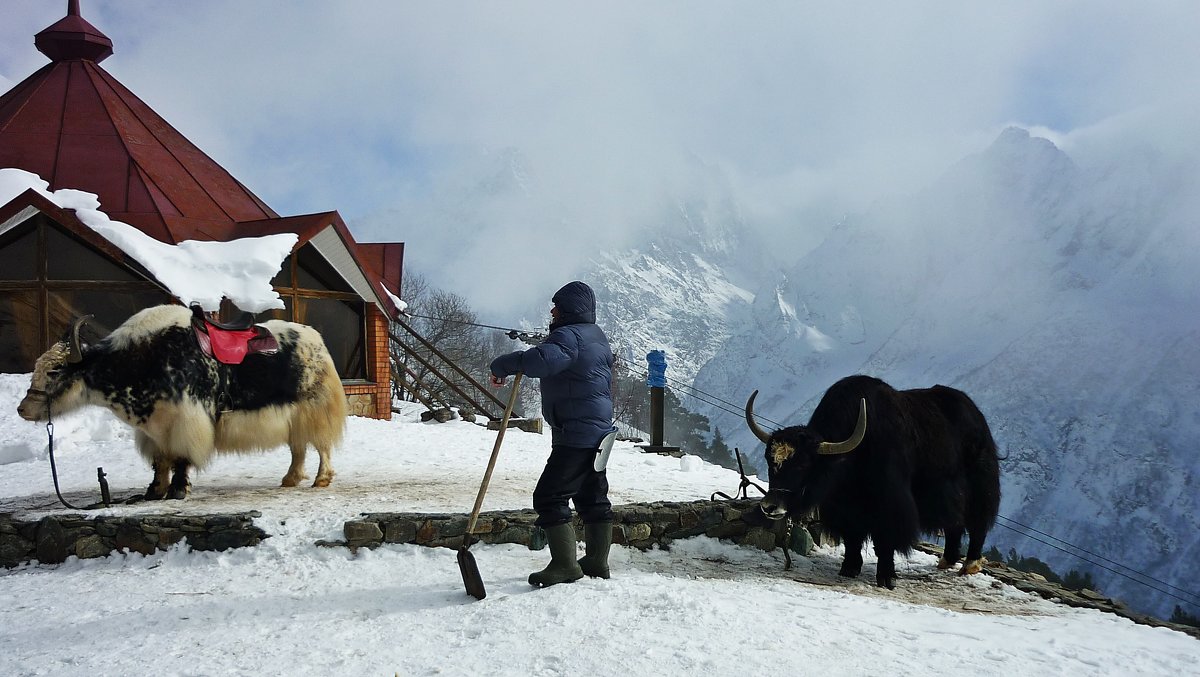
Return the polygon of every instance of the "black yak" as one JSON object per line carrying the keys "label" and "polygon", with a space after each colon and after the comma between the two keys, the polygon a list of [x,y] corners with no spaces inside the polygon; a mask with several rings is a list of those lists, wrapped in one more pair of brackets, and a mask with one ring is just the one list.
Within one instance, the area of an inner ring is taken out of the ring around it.
{"label": "black yak", "polygon": [[291,449],[291,463],[281,485],[294,487],[305,477],[304,464],[308,444],[314,445],[321,459],[313,486],[327,487],[335,474],[330,459],[332,448],[340,442],[346,424],[347,402],[335,366],[320,335],[309,326],[277,320],[263,323],[279,344],[277,354],[248,354],[239,365],[224,364],[203,353],[192,328],[193,312],[183,306],[165,305],[141,310],[95,345],[80,345],[77,321],[68,337],[53,346],[36,361],[30,389],[18,407],[18,414],[29,421],[45,421],[87,405],[105,406],[135,429],[136,446],[153,467],[154,477],[145,495],[149,499],[185,499],[190,487],[189,466],[204,467],[214,452],[264,450],[287,444]]}
{"label": "black yak", "polygon": [[1000,498],[999,467],[996,445],[983,414],[965,393],[947,386],[898,391],[879,379],[858,375],[841,379],[826,391],[806,426],[792,426],[768,434],[757,425],[753,416],[754,391],[746,404],[745,417],[752,432],[766,444],[769,490],[759,507],[770,518],[801,517],[817,508],[822,532],[842,540],[846,547],[840,575],[854,578],[861,572],[863,542],[870,537],[878,558],[876,581],[880,587],[895,588],[894,553],[909,554],[920,534],[944,531],[947,546],[938,568],[952,568],[959,558],[963,531],[970,535],[961,575],[981,571],[984,539],[996,520]]}

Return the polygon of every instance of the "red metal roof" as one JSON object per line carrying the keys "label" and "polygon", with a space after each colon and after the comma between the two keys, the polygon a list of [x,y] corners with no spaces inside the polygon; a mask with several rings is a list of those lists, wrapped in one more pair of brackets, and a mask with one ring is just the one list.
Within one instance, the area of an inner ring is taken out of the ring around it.
{"label": "red metal roof", "polygon": [[53,61],[0,97],[0,166],[27,169],[49,182],[51,190],[74,188],[98,194],[102,210],[112,218],[137,226],[157,239],[174,244],[187,239],[213,239],[217,232],[227,231],[231,222],[277,217],[274,211],[97,64],[85,58]]}
{"label": "red metal roof", "polygon": [[111,40],[88,22],[81,17],[78,0],[69,0],[67,16],[35,35],[35,47],[55,61],[74,59],[87,59],[97,63],[113,53]]}

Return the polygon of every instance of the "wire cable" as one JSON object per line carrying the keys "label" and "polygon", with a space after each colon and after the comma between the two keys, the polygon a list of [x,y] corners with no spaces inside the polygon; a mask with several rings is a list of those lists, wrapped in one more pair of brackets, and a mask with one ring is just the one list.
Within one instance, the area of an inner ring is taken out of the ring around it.
{"label": "wire cable", "polygon": [[[739,417],[744,417],[745,413],[744,406],[731,402],[711,393],[706,392],[681,380],[664,375],[664,379],[670,384],[675,386],[674,390],[679,393],[693,398],[714,408]],[[755,412],[754,417],[776,428],[782,428],[786,426]],[[644,371],[640,373],[644,375],[649,372]]]}
{"label": "wire cable", "polygon": [[998,525],[1009,529],[1021,535],[1089,563],[1100,568],[1127,579],[1172,598],[1191,604],[1197,604],[1196,599],[1188,599],[1140,580],[1122,572],[1099,563],[1095,562],[1040,538],[998,521]]}

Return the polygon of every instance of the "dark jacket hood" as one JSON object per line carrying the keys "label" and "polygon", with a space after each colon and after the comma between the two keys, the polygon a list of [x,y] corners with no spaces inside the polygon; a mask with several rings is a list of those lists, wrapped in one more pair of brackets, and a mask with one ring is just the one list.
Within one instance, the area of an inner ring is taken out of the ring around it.
{"label": "dark jacket hood", "polygon": [[580,281],[573,281],[559,289],[552,298],[553,304],[559,308],[560,314],[558,322],[552,324],[551,328],[573,324],[590,323],[596,323],[596,302],[593,290],[586,284]]}

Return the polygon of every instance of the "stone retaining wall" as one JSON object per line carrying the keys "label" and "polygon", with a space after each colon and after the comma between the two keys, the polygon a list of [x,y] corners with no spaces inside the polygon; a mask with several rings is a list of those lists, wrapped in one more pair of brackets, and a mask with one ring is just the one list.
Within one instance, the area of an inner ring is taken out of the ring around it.
{"label": "stone retaining wall", "polygon": [[[758,509],[758,500],[737,500],[733,501],[663,502],[632,504],[614,507],[613,543],[643,549],[666,546],[673,540],[705,535],[769,551],[781,546],[788,538],[787,523],[767,520]],[[385,543],[403,543],[434,547],[458,548],[463,544],[468,520],[466,515],[403,513],[368,513],[344,524],[344,541],[321,541],[318,545],[373,548]],[[486,512],[477,521],[472,542],[521,544],[533,549],[545,547],[545,534],[534,523],[537,515],[531,510]],[[791,535],[792,550],[805,555],[812,548],[812,541],[805,529],[796,527]],[[578,538],[582,540],[583,526],[576,516],[575,523]]]}
{"label": "stone retaining wall", "polygon": [[0,565],[9,567],[33,560],[49,564],[60,563],[73,555],[82,559],[103,557],[115,551],[127,551],[148,554],[165,549],[186,538],[190,549],[215,551],[256,545],[268,535],[253,523],[253,518],[261,516],[257,511],[237,514],[197,516],[169,516],[153,515],[88,517],[79,513],[49,516],[36,521],[14,520],[11,514],[0,514]]}

